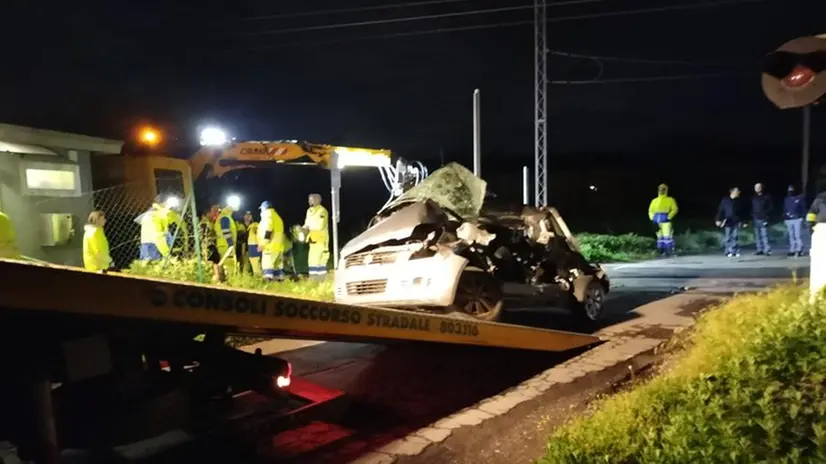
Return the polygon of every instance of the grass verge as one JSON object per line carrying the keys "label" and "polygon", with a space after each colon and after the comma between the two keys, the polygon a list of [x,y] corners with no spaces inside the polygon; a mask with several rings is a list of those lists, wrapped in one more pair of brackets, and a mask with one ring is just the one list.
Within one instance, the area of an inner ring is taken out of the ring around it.
{"label": "grass verge", "polygon": [[589,416],[574,419],[553,433],[549,441],[546,454],[539,462],[543,464],[564,463],[799,462],[826,462],[826,304],[808,304],[803,288],[785,287],[763,294],[737,297],[702,316],[683,348],[671,359],[665,372],[632,390],[595,403]]}

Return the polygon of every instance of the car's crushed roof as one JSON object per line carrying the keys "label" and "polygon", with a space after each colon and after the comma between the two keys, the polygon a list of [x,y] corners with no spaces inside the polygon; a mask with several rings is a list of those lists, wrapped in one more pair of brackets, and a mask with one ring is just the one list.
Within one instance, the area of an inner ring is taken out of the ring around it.
{"label": "car's crushed roof", "polygon": [[431,200],[463,217],[468,219],[477,217],[482,209],[486,197],[487,183],[459,163],[450,163],[435,171],[431,175],[386,206],[383,210],[389,210],[401,204],[416,201]]}

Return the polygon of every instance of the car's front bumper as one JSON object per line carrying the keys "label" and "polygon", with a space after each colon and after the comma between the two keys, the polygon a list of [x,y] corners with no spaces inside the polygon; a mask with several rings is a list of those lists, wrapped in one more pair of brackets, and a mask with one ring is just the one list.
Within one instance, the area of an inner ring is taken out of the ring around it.
{"label": "car's front bumper", "polygon": [[448,306],[453,303],[459,276],[468,260],[447,251],[425,258],[409,259],[409,253],[400,253],[392,263],[363,264],[347,266],[347,258],[343,258],[335,275],[335,298],[337,303],[374,306],[397,307]]}

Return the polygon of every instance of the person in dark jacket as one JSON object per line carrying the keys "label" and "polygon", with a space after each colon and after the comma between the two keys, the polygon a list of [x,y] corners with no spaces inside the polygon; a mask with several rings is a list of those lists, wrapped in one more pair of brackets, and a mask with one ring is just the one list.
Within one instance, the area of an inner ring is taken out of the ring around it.
{"label": "person in dark jacket", "polygon": [[806,206],[803,194],[795,194],[795,189],[793,185],[789,185],[787,189],[787,194],[784,200],[783,207],[783,214],[789,240],[789,249],[788,256],[797,256],[799,257],[804,255],[804,229],[803,224],[806,213]]}
{"label": "person in dark jacket", "polygon": [[762,183],[756,183],[754,187],[754,194],[751,200],[752,208],[751,212],[753,223],[754,232],[757,249],[756,255],[771,255],[771,248],[769,243],[768,230],[768,221],[773,208],[773,203],[771,197],[764,192]]}
{"label": "person in dark jacket", "polygon": [[740,256],[739,251],[739,229],[745,226],[743,220],[745,215],[740,197],[740,188],[735,186],[730,189],[729,195],[723,198],[720,203],[715,218],[716,226],[724,228],[724,240],[725,252],[728,257],[735,257]]}

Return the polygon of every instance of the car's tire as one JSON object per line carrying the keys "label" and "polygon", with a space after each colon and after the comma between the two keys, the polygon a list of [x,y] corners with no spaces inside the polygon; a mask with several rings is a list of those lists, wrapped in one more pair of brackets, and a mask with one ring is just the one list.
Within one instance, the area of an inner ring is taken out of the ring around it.
{"label": "car's tire", "polygon": [[498,321],[503,313],[504,299],[501,282],[484,272],[466,271],[460,276],[454,301],[448,311],[451,316],[466,318],[469,316],[477,320],[493,322]]}
{"label": "car's tire", "polygon": [[600,281],[595,278],[590,278],[584,288],[578,291],[579,298],[574,298],[575,311],[577,312],[577,315],[587,322],[591,323],[595,323],[601,318],[604,308],[606,291],[604,287]]}

